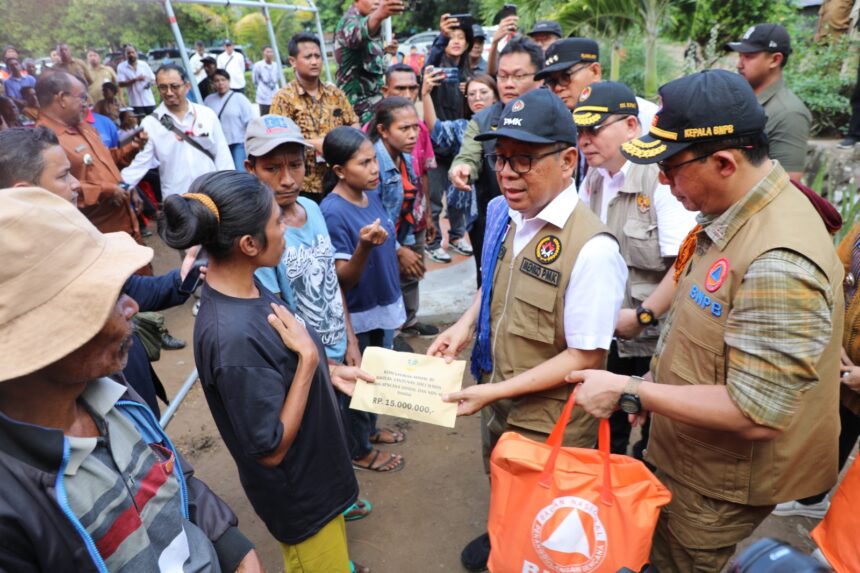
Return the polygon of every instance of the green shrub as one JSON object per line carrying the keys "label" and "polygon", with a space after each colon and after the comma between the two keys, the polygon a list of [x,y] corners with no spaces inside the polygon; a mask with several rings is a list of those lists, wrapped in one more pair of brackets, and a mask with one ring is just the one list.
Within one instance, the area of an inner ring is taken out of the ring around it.
{"label": "green shrub", "polygon": [[[619,39],[622,53],[619,80],[629,86],[636,94],[641,96],[644,92],[645,58],[644,41],[642,35],[637,33],[631,33]],[[676,62],[670,55],[663,42],[659,41],[657,49],[657,70],[658,86],[678,77],[681,73],[681,62]],[[610,62],[613,39],[600,39],[601,61],[604,79],[608,80],[610,72]]]}

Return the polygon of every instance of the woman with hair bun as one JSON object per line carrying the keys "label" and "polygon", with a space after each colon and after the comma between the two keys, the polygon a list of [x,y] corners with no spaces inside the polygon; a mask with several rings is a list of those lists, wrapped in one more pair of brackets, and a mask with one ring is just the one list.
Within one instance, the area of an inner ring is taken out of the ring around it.
{"label": "woman with hair bun", "polygon": [[[369,346],[384,346],[384,330],[400,328],[406,318],[400,287],[400,274],[395,244],[395,229],[378,194],[373,191],[379,184],[380,172],[375,149],[366,135],[357,129],[345,126],[336,128],[327,134],[323,143],[323,154],[329,166],[323,184],[325,197],[320,206],[324,215],[334,249],[336,270],[340,284],[346,294],[347,307],[361,350]],[[399,454],[384,454],[373,444],[395,444],[405,441],[403,432],[376,427],[376,415],[350,409],[344,404],[349,417],[349,426],[354,442],[351,453],[353,464],[357,469],[391,473],[403,468],[404,460]]]}
{"label": "woman with hair bun", "polygon": [[307,573],[345,573],[350,571],[343,514],[357,499],[358,486],[352,469],[345,432],[333,386],[350,395],[357,376],[372,381],[372,377],[354,367],[339,365],[329,375],[323,347],[317,335],[281,305],[282,301],[253,278],[256,268],[276,266],[284,249],[284,229],[281,213],[270,188],[251,175],[233,171],[222,171],[199,176],[186,194],[167,197],[159,232],[168,245],[181,250],[200,243],[210,257],[194,333],[194,354],[203,389],[215,422],[238,468],[243,488],[258,515],[281,545],[286,570]]}

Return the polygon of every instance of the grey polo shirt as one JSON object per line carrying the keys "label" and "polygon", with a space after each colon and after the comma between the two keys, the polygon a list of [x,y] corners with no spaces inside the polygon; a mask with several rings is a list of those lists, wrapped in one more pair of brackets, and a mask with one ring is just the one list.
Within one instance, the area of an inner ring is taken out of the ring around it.
{"label": "grey polo shirt", "polygon": [[805,164],[812,116],[805,104],[790,90],[786,87],[784,79],[782,77],[757,95],[758,102],[763,106],[768,118],[765,130],[769,140],[769,157],[777,160],[787,172],[803,172]]}

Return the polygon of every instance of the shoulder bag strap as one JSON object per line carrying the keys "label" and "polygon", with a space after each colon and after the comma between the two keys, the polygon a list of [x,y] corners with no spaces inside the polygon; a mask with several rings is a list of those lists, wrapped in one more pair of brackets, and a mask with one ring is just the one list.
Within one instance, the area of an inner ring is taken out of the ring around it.
{"label": "shoulder bag strap", "polygon": [[160,124],[164,127],[178,136],[193,147],[206,155],[210,160],[215,161],[215,156],[182,130],[178,128],[172,118],[166,113],[159,118]]}
{"label": "shoulder bag strap", "polygon": [[217,116],[220,122],[220,120],[222,115],[228,104],[230,100],[235,94],[235,92],[231,91],[227,98],[221,107]]}

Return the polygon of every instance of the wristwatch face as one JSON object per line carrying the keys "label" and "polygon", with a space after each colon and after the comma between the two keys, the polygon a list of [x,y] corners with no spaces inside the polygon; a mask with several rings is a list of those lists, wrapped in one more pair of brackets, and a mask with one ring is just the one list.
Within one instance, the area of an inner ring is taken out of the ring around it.
{"label": "wristwatch face", "polygon": [[652,323],[654,319],[653,313],[649,311],[645,310],[639,310],[637,317],[640,324],[644,325],[648,325]]}
{"label": "wristwatch face", "polygon": [[629,394],[622,394],[619,401],[619,405],[622,411],[628,414],[638,414],[641,410],[641,403],[637,395]]}

